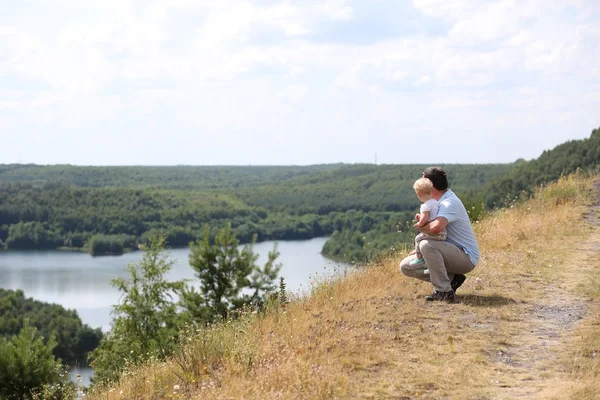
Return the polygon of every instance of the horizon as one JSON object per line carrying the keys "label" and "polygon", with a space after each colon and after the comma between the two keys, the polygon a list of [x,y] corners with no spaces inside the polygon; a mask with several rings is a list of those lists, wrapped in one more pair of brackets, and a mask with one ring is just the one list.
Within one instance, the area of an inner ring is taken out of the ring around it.
{"label": "horizon", "polygon": [[90,0],[83,3],[74,0],[34,1],[0,5],[0,139],[3,150],[0,163],[94,166],[173,165],[269,165],[374,164],[394,165],[511,163],[519,159],[532,159],[566,141],[586,138],[600,124],[596,116],[600,105],[600,3],[593,0],[558,0],[550,4],[542,0],[449,2],[442,0],[382,1],[350,0],[200,0]]}
{"label": "horizon", "polygon": [[67,167],[118,168],[142,167],[155,168],[202,167],[229,168],[227,167],[242,168],[255,167],[260,168],[267,167],[306,167],[329,166],[335,165],[352,166],[372,165],[373,166],[425,166],[448,165],[487,165],[514,164],[520,160],[527,161],[533,161],[531,160],[518,159],[512,162],[466,163],[449,162],[443,163],[373,163],[363,162],[352,163],[338,162],[314,164],[250,164],[246,165],[224,164],[220,165],[212,164],[181,164],[177,165],[159,164],[151,165],[153,164],[110,165],[94,164],[96,165],[86,164],[66,164],[62,163],[56,164],[17,163],[0,163],[0,166],[16,165],[21,166],[54,167],[58,167],[63,166]]}

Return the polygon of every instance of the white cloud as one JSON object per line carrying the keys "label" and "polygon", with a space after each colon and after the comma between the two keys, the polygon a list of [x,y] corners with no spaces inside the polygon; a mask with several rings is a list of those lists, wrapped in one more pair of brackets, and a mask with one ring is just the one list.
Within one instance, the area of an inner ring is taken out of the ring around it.
{"label": "white cloud", "polygon": [[332,20],[347,21],[352,18],[353,10],[351,6],[347,5],[345,0],[326,0],[323,4],[317,7],[323,10]]}
{"label": "white cloud", "polygon": [[429,84],[427,83],[431,82],[431,78],[427,75],[423,75],[415,82],[415,86],[419,86]]}
{"label": "white cloud", "polygon": [[[600,100],[600,32],[595,1],[548,3],[542,0],[477,2],[473,1],[413,0],[413,6],[422,13],[420,26],[435,25],[437,34],[378,32],[378,21],[365,25],[370,16],[361,14],[371,4],[341,0],[258,2],[249,0],[91,1],[59,0],[41,20],[0,18],[0,88],[0,135],[17,130],[32,139],[41,132],[86,150],[30,146],[33,162],[116,163],[257,163],[303,163],[349,161],[370,161],[375,151],[383,162],[469,161],[509,160],[537,155],[533,144],[526,155],[507,145],[531,132],[533,126],[546,133],[540,141],[545,149],[568,138],[574,131],[584,137],[593,128]],[[426,160],[411,154],[401,157],[394,150],[422,135],[439,137],[446,147],[453,145],[443,132],[458,140],[455,154],[437,150]],[[110,150],[119,139],[140,149],[131,155]],[[476,130],[487,143],[472,149],[468,136]],[[294,150],[321,142],[323,149]],[[353,35],[362,38],[372,33],[373,41],[352,40]]]}
{"label": "white cloud", "polygon": [[413,0],[413,6],[422,12],[426,15],[436,17],[440,17],[448,19],[455,19],[467,12],[476,4],[476,2],[467,0],[463,1],[457,0],[453,1],[443,0]]}
{"label": "white cloud", "polygon": [[518,31],[520,24],[520,18],[530,16],[519,13],[519,4],[512,0],[495,3],[487,3],[487,5],[476,11],[459,18],[449,33],[449,37],[452,42],[461,46],[470,45],[475,45],[486,42],[507,37]]}
{"label": "white cloud", "polygon": [[307,95],[308,90],[305,86],[296,84],[292,84],[282,89],[284,90],[279,91],[278,96],[280,100],[288,100],[297,101],[302,99]]}

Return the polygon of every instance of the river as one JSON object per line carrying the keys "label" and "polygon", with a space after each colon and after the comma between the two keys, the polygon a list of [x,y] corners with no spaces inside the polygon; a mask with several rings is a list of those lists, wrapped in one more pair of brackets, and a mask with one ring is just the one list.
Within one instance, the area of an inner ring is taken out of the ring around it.
{"label": "river", "polygon": [[[59,304],[66,308],[76,310],[84,323],[94,328],[99,327],[106,332],[110,327],[112,306],[119,301],[120,293],[110,285],[110,279],[117,277],[128,277],[126,265],[140,260],[142,253],[138,251],[118,256],[93,257],[85,253],[56,251],[0,251],[0,287],[7,289],[22,289],[26,296],[46,302]],[[320,252],[327,238],[316,238],[311,240],[295,241],[283,241],[278,243],[279,256],[278,262],[282,264],[280,275],[284,277],[289,291],[298,292],[310,289],[310,281],[320,276],[332,274],[339,264],[322,256]],[[195,279],[194,272],[188,262],[189,248],[169,250],[175,263],[168,276],[168,280]],[[262,266],[267,259],[267,254],[273,247],[274,242],[269,241],[255,244],[254,251],[260,255],[258,262]],[[82,369],[71,373],[81,373],[85,384],[89,383],[90,369]]]}

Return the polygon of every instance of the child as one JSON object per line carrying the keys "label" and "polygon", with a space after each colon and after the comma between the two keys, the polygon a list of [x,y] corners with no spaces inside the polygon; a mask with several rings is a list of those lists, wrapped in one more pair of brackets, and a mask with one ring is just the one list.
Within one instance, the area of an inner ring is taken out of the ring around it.
{"label": "child", "polygon": [[[439,205],[437,201],[432,198],[432,192],[433,186],[431,181],[426,178],[421,178],[414,183],[413,187],[419,200],[423,203],[420,208],[420,213],[416,217],[418,221],[417,226],[421,227],[436,219],[439,211]],[[447,236],[446,230],[444,230],[436,235],[430,235],[420,232],[415,239],[415,251],[417,258],[411,261],[409,265],[418,265],[424,263],[424,260],[419,248],[419,245],[422,240],[435,240],[442,241],[446,240]],[[428,270],[425,271],[427,274]]]}

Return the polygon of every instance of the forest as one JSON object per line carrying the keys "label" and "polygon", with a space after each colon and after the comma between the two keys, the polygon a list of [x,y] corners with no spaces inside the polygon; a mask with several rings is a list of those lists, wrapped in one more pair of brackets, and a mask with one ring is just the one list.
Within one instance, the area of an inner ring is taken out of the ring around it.
{"label": "forest", "polygon": [[[200,236],[205,225],[214,233],[229,223],[242,243],[248,243],[255,234],[258,241],[304,239],[331,235],[337,231],[365,232],[383,229],[393,237],[398,225],[403,225],[413,217],[418,201],[411,186],[426,165],[338,165],[303,167],[97,167],[6,165],[0,167],[0,241],[6,249],[46,249],[64,248],[85,250],[95,255],[116,254],[135,248],[157,233],[165,234],[170,246],[186,246]],[[508,172],[512,166],[505,164],[487,165],[446,165],[454,187],[467,193]]]}
{"label": "forest", "polygon": [[[324,255],[345,261],[368,260],[373,254],[390,250],[412,241],[413,233],[410,224],[419,203],[412,189],[413,182],[428,165],[329,164],[308,166],[246,166],[90,167],[63,165],[0,165],[0,247],[8,249],[78,249],[95,255],[116,254],[135,249],[147,242],[148,238],[160,233],[166,235],[168,244],[174,247],[185,246],[200,236],[206,226],[212,235],[229,223],[241,243],[248,243],[255,234],[258,241],[306,239],[323,236],[332,236],[323,249]],[[528,196],[534,187],[579,169],[594,169],[600,161],[600,129],[595,129],[587,139],[568,141],[530,161],[518,160],[510,164],[460,164],[440,165],[448,172],[451,188],[463,199],[474,220],[483,210],[501,206],[521,196]]]}

